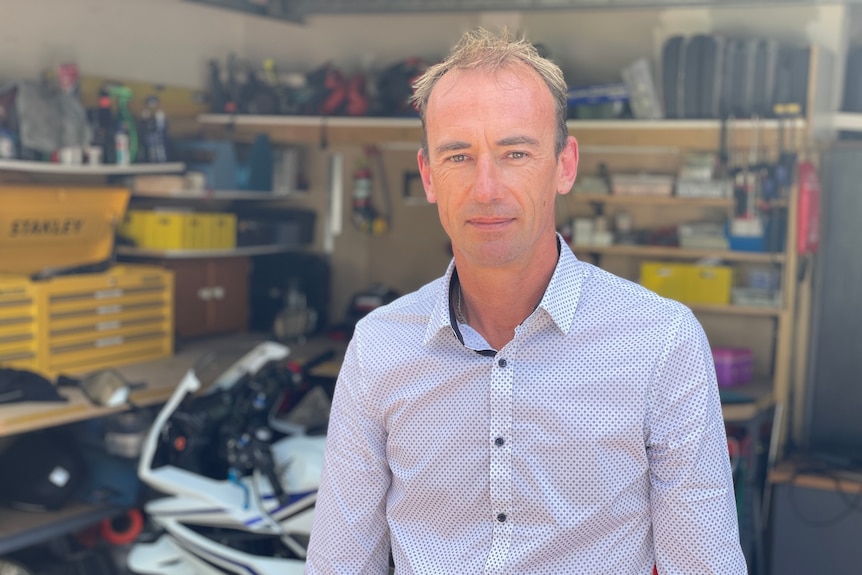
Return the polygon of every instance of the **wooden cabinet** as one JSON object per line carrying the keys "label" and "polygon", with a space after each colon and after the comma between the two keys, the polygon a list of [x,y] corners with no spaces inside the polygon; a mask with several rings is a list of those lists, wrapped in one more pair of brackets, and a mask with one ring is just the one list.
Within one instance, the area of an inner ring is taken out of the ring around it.
{"label": "wooden cabinet", "polygon": [[248,257],[227,257],[223,258],[199,258],[158,260],[159,264],[173,271],[175,275],[175,328],[177,338],[192,338],[201,336],[243,331],[247,330],[249,315],[249,283],[250,263]]}

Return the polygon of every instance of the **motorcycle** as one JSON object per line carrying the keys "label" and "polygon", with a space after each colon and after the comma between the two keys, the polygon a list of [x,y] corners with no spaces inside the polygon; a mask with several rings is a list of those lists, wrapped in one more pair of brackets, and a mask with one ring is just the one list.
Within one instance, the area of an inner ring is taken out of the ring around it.
{"label": "motorcycle", "polygon": [[269,341],[254,348],[225,371],[201,396],[188,397],[202,387],[195,367],[188,371],[156,418],[143,445],[137,473],[143,482],[167,496],[149,501],[144,508],[152,523],[162,531],[154,542],[137,541],[126,560],[130,571],[143,575],[201,575],[230,574],[287,575],[303,573],[323,459],[325,434],[314,435],[315,418],[308,413],[318,411],[317,426],[324,431],[331,395],[320,386],[309,386],[306,375],[311,368],[334,355],[331,350],[301,365],[287,361],[288,347]]}

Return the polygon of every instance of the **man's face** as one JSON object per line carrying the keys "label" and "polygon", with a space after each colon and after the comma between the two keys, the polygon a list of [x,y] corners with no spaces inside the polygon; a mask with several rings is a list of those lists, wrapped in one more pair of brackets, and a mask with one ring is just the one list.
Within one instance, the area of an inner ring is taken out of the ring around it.
{"label": "man's face", "polygon": [[555,234],[554,202],[557,193],[567,194],[574,182],[577,166],[577,144],[571,136],[559,159],[555,153],[556,117],[553,99],[546,85],[537,73],[525,65],[517,64],[494,72],[478,70],[453,70],[444,75],[433,89],[426,108],[427,159],[419,152],[419,165],[428,201],[437,204],[441,223],[452,241],[454,253],[473,266],[502,266],[530,261],[539,242],[549,245],[548,238]]}

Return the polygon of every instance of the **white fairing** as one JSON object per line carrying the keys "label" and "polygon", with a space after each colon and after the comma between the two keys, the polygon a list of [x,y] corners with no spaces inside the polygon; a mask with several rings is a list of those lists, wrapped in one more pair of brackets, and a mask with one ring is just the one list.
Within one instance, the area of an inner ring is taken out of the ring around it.
{"label": "white fairing", "polygon": [[302,575],[304,571],[304,561],[252,556],[219,544],[197,534],[174,520],[165,521],[166,534],[161,536],[156,542],[149,544],[135,544],[128,557],[127,564],[133,572],[148,575],[220,575],[226,572],[241,575]]}
{"label": "white fairing", "polygon": [[300,493],[318,489],[322,471],[325,443],[325,437],[321,436],[312,437],[306,436],[298,436],[285,438],[273,444],[271,448],[281,474],[283,489],[289,493]]}
{"label": "white fairing", "polygon": [[[282,489],[290,496],[284,505],[279,503],[269,482],[263,474],[243,477],[238,484],[225,480],[215,480],[169,465],[153,469],[152,461],[162,429],[185,396],[197,390],[200,385],[194,372],[190,370],[160,413],[148,435],[139,465],[139,476],[148,485],[169,496],[146,503],[145,509],[151,520],[166,532],[154,543],[136,543],[129,554],[128,565],[132,572],[147,575],[215,575],[225,573],[268,575],[298,575],[304,572],[304,561],[249,554],[206,536],[188,526],[224,528],[279,538],[300,557],[304,556],[302,545],[293,536],[303,540],[310,534],[323,462],[325,438],[300,435],[283,438],[270,446]],[[266,343],[260,346],[241,359],[216,381],[223,390],[229,388],[245,373],[254,373],[269,360],[286,358],[287,349],[277,344]]]}

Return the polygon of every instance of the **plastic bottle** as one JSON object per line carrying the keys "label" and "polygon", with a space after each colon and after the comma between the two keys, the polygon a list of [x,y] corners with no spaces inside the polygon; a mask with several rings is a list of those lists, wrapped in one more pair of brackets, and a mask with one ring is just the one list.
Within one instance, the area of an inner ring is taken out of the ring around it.
{"label": "plastic bottle", "polygon": [[115,152],[115,163],[118,165],[129,165],[131,162],[129,148],[129,135],[123,122],[118,122],[114,136]]}

